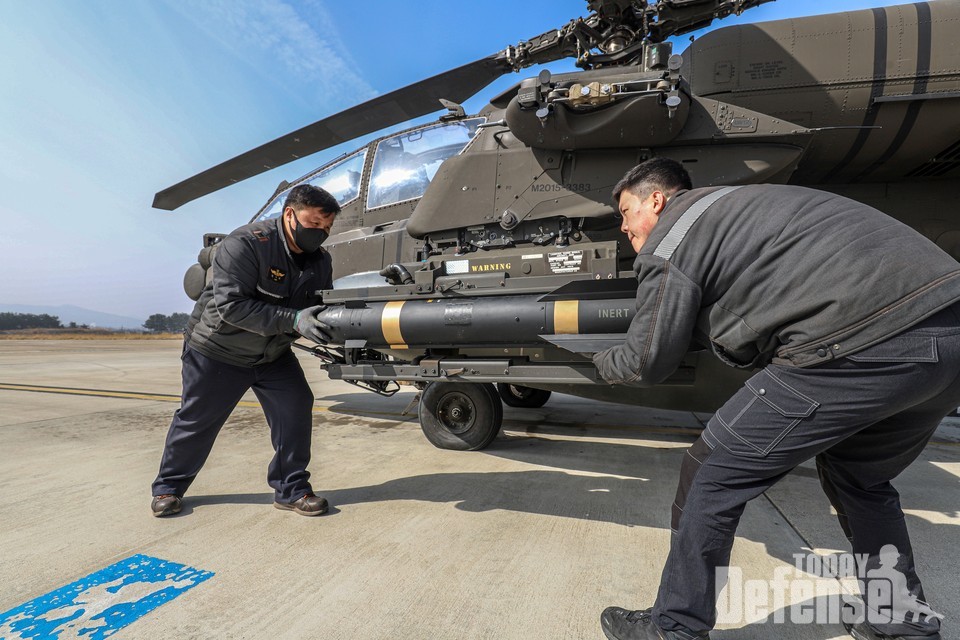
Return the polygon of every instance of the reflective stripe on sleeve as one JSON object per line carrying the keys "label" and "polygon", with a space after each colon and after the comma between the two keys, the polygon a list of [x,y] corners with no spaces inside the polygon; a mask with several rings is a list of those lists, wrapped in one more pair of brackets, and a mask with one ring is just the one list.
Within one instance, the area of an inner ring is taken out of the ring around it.
{"label": "reflective stripe on sleeve", "polygon": [[653,254],[664,259],[669,260],[684,238],[687,233],[706,210],[722,197],[742,187],[740,186],[726,187],[711,193],[695,202],[685,211],[661,241]]}

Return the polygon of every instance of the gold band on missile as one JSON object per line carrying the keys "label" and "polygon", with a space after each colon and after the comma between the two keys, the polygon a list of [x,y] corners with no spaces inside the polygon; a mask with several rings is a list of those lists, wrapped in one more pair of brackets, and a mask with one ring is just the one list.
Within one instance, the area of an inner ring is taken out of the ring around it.
{"label": "gold band on missile", "polygon": [[402,335],[400,327],[400,314],[405,301],[393,301],[387,303],[382,311],[381,320],[381,327],[384,338],[388,345],[394,349],[406,349],[408,348]]}
{"label": "gold band on missile", "polygon": [[579,334],[578,307],[579,301],[574,300],[570,301],[557,301],[554,305],[554,334]]}

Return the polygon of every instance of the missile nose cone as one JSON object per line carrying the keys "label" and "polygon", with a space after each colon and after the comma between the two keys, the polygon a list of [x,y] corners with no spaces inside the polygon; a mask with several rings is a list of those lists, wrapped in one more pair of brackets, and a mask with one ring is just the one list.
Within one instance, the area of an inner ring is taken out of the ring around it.
{"label": "missile nose cone", "polygon": [[329,307],[320,312],[317,316],[318,321],[332,327],[338,327],[342,324],[344,317],[344,307],[339,305]]}

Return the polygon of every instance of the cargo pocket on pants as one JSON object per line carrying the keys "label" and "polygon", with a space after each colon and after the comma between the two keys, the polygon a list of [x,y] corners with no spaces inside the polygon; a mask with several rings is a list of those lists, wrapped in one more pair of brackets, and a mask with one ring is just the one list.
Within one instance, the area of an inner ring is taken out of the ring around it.
{"label": "cargo pocket on pants", "polygon": [[753,457],[765,457],[792,431],[801,420],[810,416],[821,405],[788,385],[769,371],[765,369],[747,381],[743,389],[737,392],[714,416],[707,428],[712,438],[734,455]]}

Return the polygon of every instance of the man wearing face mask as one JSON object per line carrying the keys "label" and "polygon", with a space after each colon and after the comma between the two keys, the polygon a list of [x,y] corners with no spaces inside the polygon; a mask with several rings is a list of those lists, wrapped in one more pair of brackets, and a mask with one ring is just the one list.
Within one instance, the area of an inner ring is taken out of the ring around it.
{"label": "man wearing face mask", "polygon": [[327,500],[313,494],[307,469],[311,453],[312,409],[314,397],[290,345],[300,336],[319,342],[327,339],[316,316],[324,307],[317,291],[332,288],[332,267],[330,254],[321,248],[341,207],[329,193],[311,185],[299,185],[288,193],[281,217],[242,226],[220,241],[212,261],[212,278],[198,300],[186,329],[182,359],[182,404],[174,416],[166,440],[159,473],[152,487],[154,516],[176,515],[182,508],[182,498],[209,455],[219,431],[246,391],[252,389],[262,405],[271,433],[275,454],[268,467],[267,482],[275,490],[275,507],[310,517],[327,512]]}

